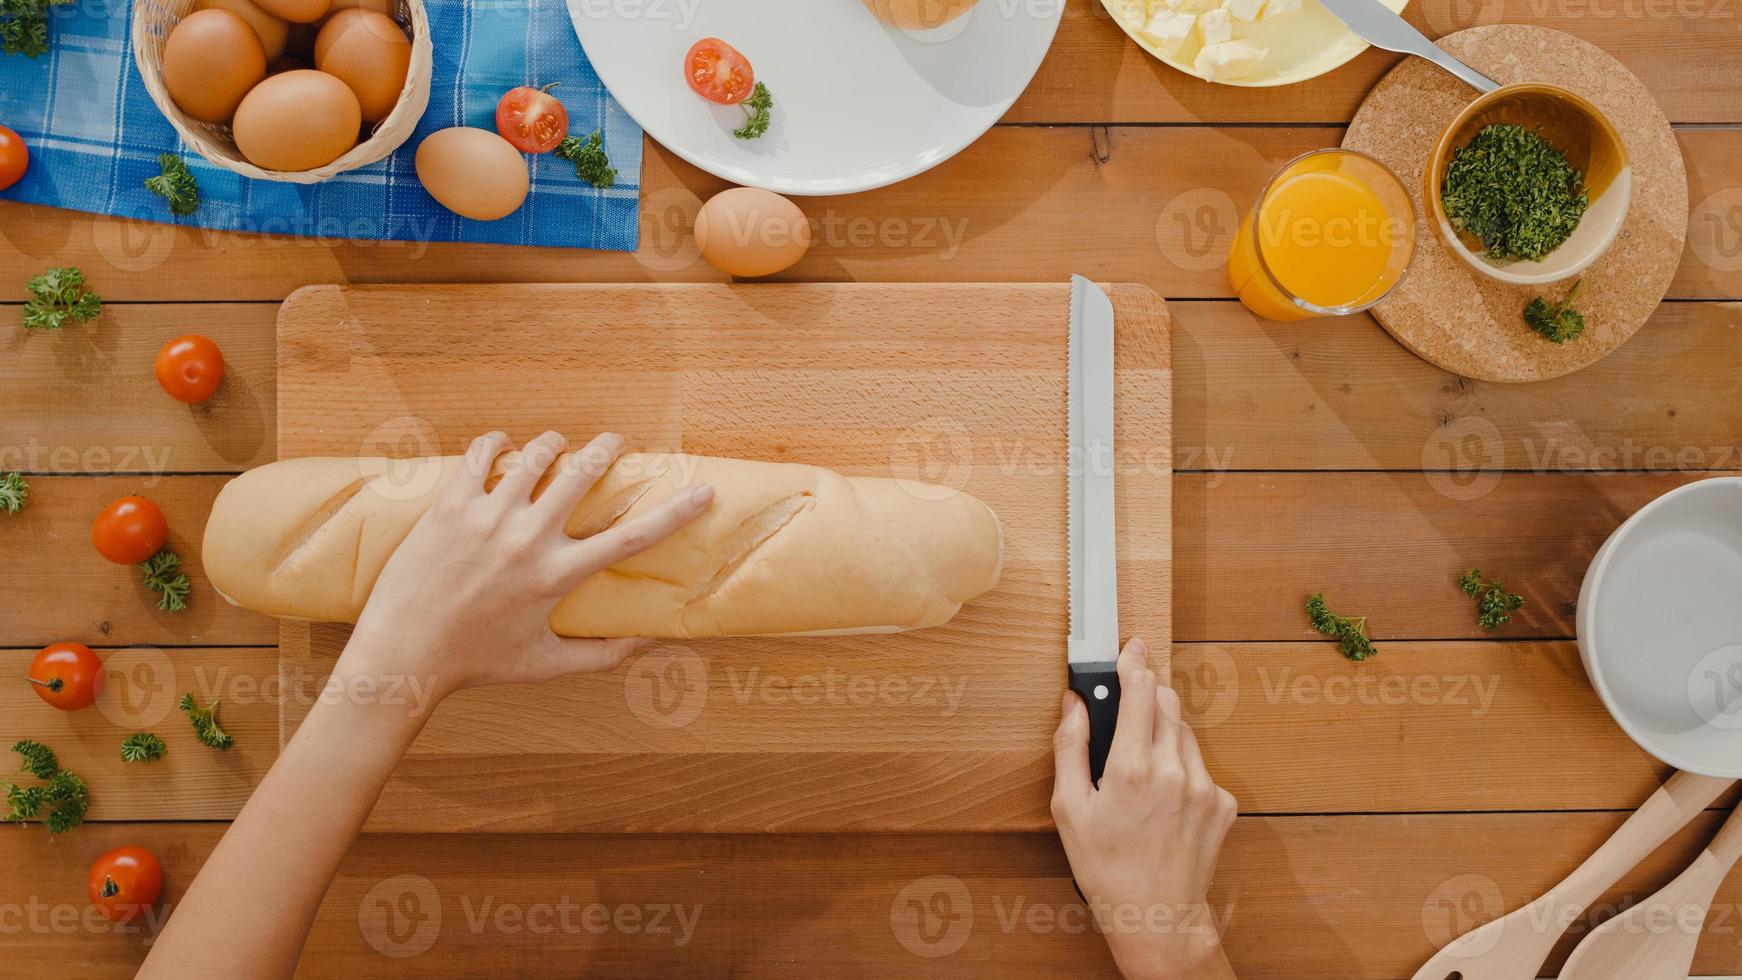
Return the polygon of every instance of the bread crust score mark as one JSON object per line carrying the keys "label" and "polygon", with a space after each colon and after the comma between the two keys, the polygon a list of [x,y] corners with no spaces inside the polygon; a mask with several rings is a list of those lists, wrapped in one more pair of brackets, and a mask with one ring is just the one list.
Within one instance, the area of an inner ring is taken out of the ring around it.
{"label": "bread crust score mark", "polygon": [[[271,567],[274,575],[285,570],[299,554],[305,550],[324,527],[334,518],[370,483],[378,477],[364,475],[338,490],[305,518],[282,542],[271,563]],[[354,559],[352,573],[353,584],[356,576],[356,562]]]}
{"label": "bread crust score mark", "polygon": [[706,583],[693,589],[685,601],[685,609],[715,596],[735,574],[741,570],[760,549],[801,514],[814,508],[814,494],[809,491],[798,491],[777,500],[743,521],[722,544],[728,556]]}
{"label": "bread crust score mark", "polygon": [[652,487],[653,480],[640,480],[599,503],[586,515],[578,520],[571,518],[572,529],[568,532],[570,537],[580,540],[595,536],[617,525]]}

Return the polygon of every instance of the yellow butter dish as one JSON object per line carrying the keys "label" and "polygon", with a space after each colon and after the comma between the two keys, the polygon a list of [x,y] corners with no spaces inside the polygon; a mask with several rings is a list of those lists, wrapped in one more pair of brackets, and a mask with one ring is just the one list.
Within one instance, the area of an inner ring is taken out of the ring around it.
{"label": "yellow butter dish", "polygon": [[[1269,87],[1295,83],[1320,76],[1348,62],[1370,46],[1315,0],[1100,0],[1127,35],[1157,59],[1189,75],[1222,84],[1247,87]],[[1400,13],[1409,0],[1381,0],[1391,9]]]}

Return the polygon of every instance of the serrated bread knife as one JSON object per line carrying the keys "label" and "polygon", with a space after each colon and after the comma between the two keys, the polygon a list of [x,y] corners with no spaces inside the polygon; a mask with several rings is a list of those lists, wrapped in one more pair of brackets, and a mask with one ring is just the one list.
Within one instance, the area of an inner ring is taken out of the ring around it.
{"label": "serrated bread knife", "polygon": [[1114,494],[1114,315],[1111,301],[1097,285],[1080,276],[1073,276],[1068,341],[1068,484],[1067,499],[1069,627],[1067,646],[1070,686],[1086,703],[1090,720],[1090,775],[1098,785],[1113,738],[1120,697],[1116,663],[1119,652]]}

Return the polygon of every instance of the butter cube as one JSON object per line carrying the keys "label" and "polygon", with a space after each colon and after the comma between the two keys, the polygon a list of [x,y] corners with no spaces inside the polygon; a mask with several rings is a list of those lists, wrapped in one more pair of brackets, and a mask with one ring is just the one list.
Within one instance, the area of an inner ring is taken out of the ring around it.
{"label": "butter cube", "polygon": [[1216,8],[1220,0],[1167,0],[1168,5],[1174,12],[1183,13],[1199,14]]}
{"label": "butter cube", "polygon": [[1157,10],[1141,28],[1141,33],[1157,47],[1170,54],[1176,51],[1190,35],[1198,19],[1196,15],[1188,13],[1178,13],[1167,10]]}
{"label": "butter cube", "polygon": [[1266,19],[1287,16],[1298,13],[1301,9],[1301,0],[1268,0],[1262,15]]}
{"label": "butter cube", "polygon": [[1226,9],[1217,8],[1200,15],[1198,19],[1198,26],[1202,36],[1202,43],[1207,46],[1227,42],[1232,39],[1232,22],[1230,14]]}
{"label": "butter cube", "polygon": [[1119,20],[1134,27],[1140,27],[1144,22],[1147,16],[1147,0],[1125,0],[1119,11]]}
{"label": "butter cube", "polygon": [[1224,0],[1223,7],[1235,21],[1248,22],[1256,21],[1266,0]]}
{"label": "butter cube", "polygon": [[1200,50],[1194,62],[1194,68],[1199,75],[1210,80],[1236,79],[1249,76],[1262,64],[1268,49],[1261,48],[1246,38],[1207,45]]}

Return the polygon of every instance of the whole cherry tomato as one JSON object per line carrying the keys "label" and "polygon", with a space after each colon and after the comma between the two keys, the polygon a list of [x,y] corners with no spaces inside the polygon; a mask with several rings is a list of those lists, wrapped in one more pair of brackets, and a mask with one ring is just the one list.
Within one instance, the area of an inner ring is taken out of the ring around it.
{"label": "whole cherry tomato", "polygon": [[540,154],[550,152],[558,146],[568,133],[569,117],[565,107],[549,92],[557,83],[541,88],[525,86],[512,89],[502,97],[496,111],[496,124],[499,134],[523,153]]}
{"label": "whole cherry tomato", "polygon": [[107,919],[117,923],[126,923],[142,914],[156,903],[161,894],[163,881],[162,866],[155,856],[143,848],[135,846],[122,846],[103,854],[91,866],[87,881],[88,897]]}
{"label": "whole cherry tomato", "polygon": [[51,706],[68,711],[83,709],[93,704],[102,687],[104,677],[102,661],[89,647],[78,643],[66,642],[49,645],[37,654],[30,665],[29,679],[38,696]]}
{"label": "whole cherry tomato", "polygon": [[130,496],[117,500],[102,511],[93,524],[92,539],[97,551],[107,560],[120,564],[138,564],[153,556],[165,546],[168,534],[167,521],[157,505],[142,497]]}
{"label": "whole cherry tomato", "polygon": [[169,395],[179,401],[191,404],[203,402],[211,397],[221,382],[224,372],[224,361],[219,348],[208,338],[193,333],[174,338],[160,350],[155,363],[155,372],[158,382]]}
{"label": "whole cherry tomato", "polygon": [[15,131],[0,125],[0,192],[19,182],[28,168],[29,156],[28,150],[22,138]]}
{"label": "whole cherry tomato", "polygon": [[685,58],[684,69],[686,80],[696,94],[707,100],[724,105],[734,105],[749,97],[754,89],[754,74],[749,60],[729,44],[719,38],[704,38],[692,46]]}

